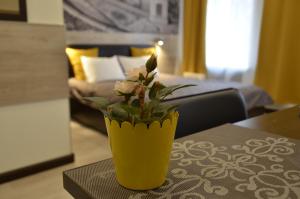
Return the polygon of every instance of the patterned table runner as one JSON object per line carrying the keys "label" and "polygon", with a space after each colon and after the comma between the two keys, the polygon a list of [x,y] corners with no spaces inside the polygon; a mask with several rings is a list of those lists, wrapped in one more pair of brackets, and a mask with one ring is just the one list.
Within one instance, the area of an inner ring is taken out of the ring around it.
{"label": "patterned table runner", "polygon": [[176,140],[174,144],[170,162],[169,174],[164,185],[158,189],[142,192],[138,192],[126,189],[122,187],[117,183],[111,159],[71,170],[65,172],[64,175],[70,179],[80,187],[93,198],[118,198],[141,199],[154,198],[167,199],[220,198],[300,198],[300,141],[282,137],[268,133],[227,124],[222,126]]}

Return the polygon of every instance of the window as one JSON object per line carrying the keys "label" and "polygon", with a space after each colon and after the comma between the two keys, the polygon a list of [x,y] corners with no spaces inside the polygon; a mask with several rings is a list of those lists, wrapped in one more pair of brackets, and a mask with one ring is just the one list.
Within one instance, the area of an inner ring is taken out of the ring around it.
{"label": "window", "polygon": [[247,71],[252,68],[255,68],[258,45],[258,40],[260,28],[260,21],[262,10],[262,0],[209,0],[207,5],[206,32],[206,63],[209,73],[223,73],[226,77],[229,73],[242,72]]}

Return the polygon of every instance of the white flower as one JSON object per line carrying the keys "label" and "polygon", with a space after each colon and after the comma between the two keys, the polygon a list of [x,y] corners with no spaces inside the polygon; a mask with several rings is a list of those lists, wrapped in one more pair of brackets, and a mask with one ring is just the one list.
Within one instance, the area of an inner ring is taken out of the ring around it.
{"label": "white flower", "polygon": [[137,80],[139,79],[139,75],[140,73],[143,74],[144,78],[146,76],[147,72],[146,67],[144,66],[139,66],[141,67],[134,68],[127,73],[127,78],[131,80]]}
{"label": "white flower", "polygon": [[135,88],[137,85],[137,83],[136,82],[124,81],[118,81],[115,83],[114,90],[117,91],[128,94],[131,93],[132,93],[132,92]]}

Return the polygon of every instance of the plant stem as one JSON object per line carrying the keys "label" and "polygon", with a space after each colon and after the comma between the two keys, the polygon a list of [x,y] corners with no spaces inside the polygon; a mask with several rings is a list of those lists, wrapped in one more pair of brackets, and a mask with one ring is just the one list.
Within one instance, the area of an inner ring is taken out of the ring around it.
{"label": "plant stem", "polygon": [[[141,89],[139,95],[138,94],[140,106],[141,109],[140,118],[143,119],[145,113],[144,112],[145,98],[145,94],[146,90],[145,92],[145,87],[143,83],[141,83]],[[147,71],[145,78],[146,81],[147,79],[149,74]]]}
{"label": "plant stem", "polygon": [[145,89],[143,85],[141,87],[141,91],[139,93],[139,101],[141,110],[141,114],[140,115],[141,119],[142,119],[144,115],[144,111],[145,97]]}
{"label": "plant stem", "polygon": [[147,71],[145,78],[146,80],[148,77],[149,73]]}

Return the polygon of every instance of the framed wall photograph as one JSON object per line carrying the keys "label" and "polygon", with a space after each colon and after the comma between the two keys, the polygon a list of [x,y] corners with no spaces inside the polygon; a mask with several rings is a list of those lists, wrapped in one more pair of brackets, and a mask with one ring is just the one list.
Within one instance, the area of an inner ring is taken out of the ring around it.
{"label": "framed wall photograph", "polygon": [[26,1],[27,0],[0,0],[0,20],[4,20],[19,21],[27,21]]}

